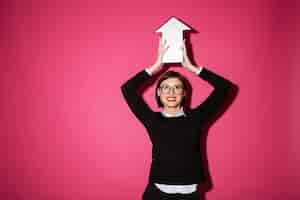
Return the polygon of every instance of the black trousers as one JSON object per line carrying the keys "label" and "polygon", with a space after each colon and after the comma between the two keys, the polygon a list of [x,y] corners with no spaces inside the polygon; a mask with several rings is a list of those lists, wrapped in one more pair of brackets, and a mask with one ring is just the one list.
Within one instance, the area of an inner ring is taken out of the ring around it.
{"label": "black trousers", "polygon": [[183,194],[179,193],[173,194],[166,193],[162,191],[153,184],[155,183],[149,182],[146,187],[144,193],[143,191],[142,200],[199,200],[200,196],[198,191],[193,192],[188,194]]}

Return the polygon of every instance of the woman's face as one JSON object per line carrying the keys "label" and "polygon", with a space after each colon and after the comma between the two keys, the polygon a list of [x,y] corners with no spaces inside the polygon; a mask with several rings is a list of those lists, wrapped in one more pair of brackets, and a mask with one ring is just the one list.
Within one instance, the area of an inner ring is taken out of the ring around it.
{"label": "woman's face", "polygon": [[175,78],[169,78],[161,82],[161,83],[157,91],[157,95],[159,96],[162,103],[164,107],[169,107],[169,108],[173,107],[180,108],[180,105],[185,95],[185,90],[184,92],[183,84],[180,79],[173,77]]}

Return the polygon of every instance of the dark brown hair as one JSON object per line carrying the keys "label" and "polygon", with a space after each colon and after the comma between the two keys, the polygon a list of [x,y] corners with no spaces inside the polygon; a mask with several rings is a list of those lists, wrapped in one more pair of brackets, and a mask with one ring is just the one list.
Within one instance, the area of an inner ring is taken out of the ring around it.
{"label": "dark brown hair", "polygon": [[[159,95],[158,97],[157,91],[160,86],[161,82],[169,78],[176,78],[180,80],[182,82],[185,93],[187,93],[188,87],[188,82],[186,78],[178,72],[170,70],[170,71],[165,72],[160,78],[157,83],[155,91],[155,97],[157,104],[159,107],[163,107],[163,105],[161,101]],[[184,96],[182,100],[180,105],[183,106],[185,104],[186,96]]]}

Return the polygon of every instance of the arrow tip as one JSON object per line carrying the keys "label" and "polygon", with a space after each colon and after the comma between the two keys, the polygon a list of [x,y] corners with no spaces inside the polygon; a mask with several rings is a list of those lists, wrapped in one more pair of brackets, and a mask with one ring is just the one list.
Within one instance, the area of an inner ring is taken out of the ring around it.
{"label": "arrow tip", "polygon": [[183,22],[175,17],[175,16],[170,17],[163,25],[162,25],[154,32],[161,32],[171,30],[191,30],[191,28]]}

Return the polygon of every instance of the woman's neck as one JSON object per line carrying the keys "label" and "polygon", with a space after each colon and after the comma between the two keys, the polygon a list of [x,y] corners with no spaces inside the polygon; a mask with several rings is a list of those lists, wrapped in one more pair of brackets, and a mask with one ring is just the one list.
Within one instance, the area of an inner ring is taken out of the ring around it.
{"label": "woman's neck", "polygon": [[180,111],[182,111],[182,107],[164,107],[163,110],[163,112],[168,114],[172,116],[176,116],[176,114]]}

